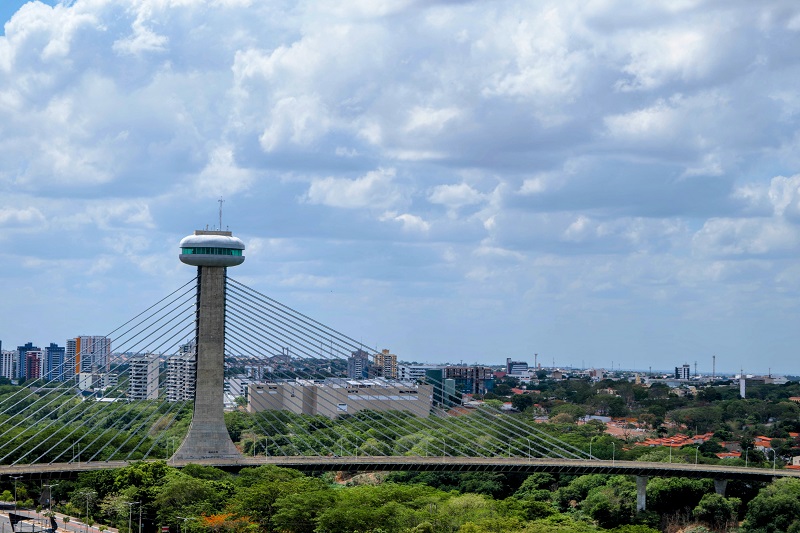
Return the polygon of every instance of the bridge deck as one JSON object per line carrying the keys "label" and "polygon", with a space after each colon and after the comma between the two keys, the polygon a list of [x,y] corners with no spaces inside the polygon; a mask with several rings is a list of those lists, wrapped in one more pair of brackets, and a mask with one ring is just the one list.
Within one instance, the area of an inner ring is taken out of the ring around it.
{"label": "bridge deck", "polygon": [[[386,456],[336,457],[282,456],[278,457],[242,457],[238,459],[204,459],[188,461],[167,461],[170,466],[182,467],[190,463],[232,469],[270,464],[309,472],[330,471],[445,471],[454,472],[487,471],[528,474],[538,472],[557,473],[574,475],[593,474],[615,474],[660,477],[685,477],[769,481],[777,477],[800,477],[800,470],[773,469],[732,466],[675,463],[561,459],[537,459],[506,457],[452,457]],[[128,461],[84,462],[0,466],[0,475],[61,475],[103,469],[123,467],[133,463]]]}

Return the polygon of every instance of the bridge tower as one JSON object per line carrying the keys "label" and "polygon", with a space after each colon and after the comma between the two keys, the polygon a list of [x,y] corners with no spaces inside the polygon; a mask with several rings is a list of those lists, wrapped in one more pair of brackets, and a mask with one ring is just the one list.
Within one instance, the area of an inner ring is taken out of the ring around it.
{"label": "bridge tower", "polygon": [[196,341],[196,384],[193,416],[189,430],[184,440],[173,456],[172,460],[188,460],[210,458],[237,458],[241,455],[228,434],[223,415],[223,396],[226,284],[227,268],[241,264],[244,260],[244,243],[227,231],[197,230],[193,234],[182,239],[180,243],[181,253],[179,257],[183,263],[197,267],[198,275],[197,294]]}

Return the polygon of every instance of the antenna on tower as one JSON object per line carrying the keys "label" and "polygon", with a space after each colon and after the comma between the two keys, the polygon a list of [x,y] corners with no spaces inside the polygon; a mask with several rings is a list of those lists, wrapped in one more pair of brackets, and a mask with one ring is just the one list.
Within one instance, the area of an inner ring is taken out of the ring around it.
{"label": "antenna on tower", "polygon": [[715,380],[715,363],[716,357],[714,354],[712,357],[712,380]]}
{"label": "antenna on tower", "polygon": [[219,204],[219,231],[223,231],[222,222],[222,204],[224,203],[224,199],[221,198],[218,200]]}
{"label": "antenna on tower", "polygon": [[695,376],[699,375],[697,373],[697,362],[695,359],[694,366],[694,370],[695,370],[694,374]]}

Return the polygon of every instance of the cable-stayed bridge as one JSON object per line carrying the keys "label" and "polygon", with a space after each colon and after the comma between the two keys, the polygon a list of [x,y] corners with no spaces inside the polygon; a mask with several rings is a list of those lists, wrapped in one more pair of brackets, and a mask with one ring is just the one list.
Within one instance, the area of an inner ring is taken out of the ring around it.
{"label": "cable-stayed bridge", "polygon": [[[0,474],[47,475],[115,467],[142,460],[167,460],[178,467],[189,462],[224,467],[237,467],[269,463],[307,470],[486,470],[511,472],[618,473],[634,475],[645,481],[648,476],[711,477],[717,479],[770,479],[777,476],[798,476],[796,471],[705,465],[692,465],[599,460],[565,435],[557,436],[539,427],[532,418],[486,406],[464,410],[446,379],[432,379],[425,383],[393,383],[373,374],[367,381],[344,379],[350,356],[380,358],[383,354],[227,276],[224,263],[220,266],[211,248],[181,243],[185,254],[198,256],[198,275],[109,334],[115,352],[88,376],[70,359],[20,389],[0,396]],[[249,412],[235,411],[222,419],[222,356],[231,366],[244,365],[257,369],[263,398],[250,398]],[[197,380],[176,378],[170,364],[180,361]],[[280,395],[284,410],[257,408],[274,405]],[[317,413],[339,413],[339,417],[326,417]]]}
{"label": "cable-stayed bridge", "polygon": [[[179,355],[195,339],[198,315],[195,278],[112,332],[114,353],[105,370],[94,374],[95,387],[81,391],[77,386],[68,361],[44,378],[27,382],[27,386],[0,399],[0,465],[62,464],[85,468],[87,463],[171,458],[186,434],[193,403],[189,398],[177,400],[169,395],[168,357]],[[379,394],[380,410],[363,409],[332,420],[319,415],[269,411],[239,415],[251,424],[235,440],[243,456],[280,457],[316,456],[334,458],[370,456],[525,458],[589,459],[589,453],[542,430],[533,421],[485,406],[467,411],[456,407],[444,384],[435,382],[411,400],[396,394]],[[363,384],[342,377],[351,353],[376,355],[372,349],[228,277],[226,284],[226,320],[225,353],[230,365],[248,364],[263,370],[259,377],[269,383],[314,387],[314,407],[320,411],[339,411],[342,392],[381,392],[382,379],[373,375]],[[409,403],[424,403],[427,417],[409,415]],[[417,383],[406,383],[398,388],[412,392],[422,389]],[[132,399],[138,392],[147,398]],[[303,403],[298,410],[312,407]],[[216,459],[212,456],[193,459]]]}

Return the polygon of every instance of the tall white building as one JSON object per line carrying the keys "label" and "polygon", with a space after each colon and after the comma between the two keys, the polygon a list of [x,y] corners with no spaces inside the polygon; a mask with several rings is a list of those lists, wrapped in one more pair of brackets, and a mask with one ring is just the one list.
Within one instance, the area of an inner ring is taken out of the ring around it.
{"label": "tall white building", "polygon": [[157,399],[158,395],[159,377],[159,358],[157,355],[145,354],[131,356],[128,360],[129,367],[128,374],[129,381],[128,388],[128,398],[134,400],[146,400]]}
{"label": "tall white building", "polygon": [[105,373],[109,371],[110,358],[111,352],[111,339],[103,336],[80,336],[66,341],[66,354],[65,359],[68,365],[72,370],[69,374],[73,376],[83,373]]}
{"label": "tall white building", "polygon": [[15,361],[18,355],[16,351],[1,350],[0,353],[0,377],[11,379],[15,379]]}
{"label": "tall white building", "polygon": [[187,351],[168,358],[167,363],[166,393],[168,401],[174,402],[181,401],[189,401],[194,400],[196,381],[196,356],[192,351]]}

